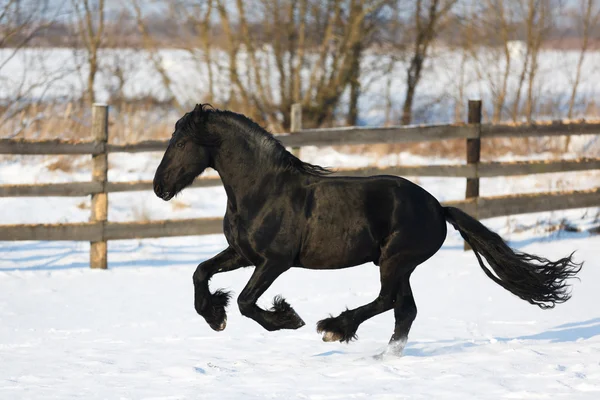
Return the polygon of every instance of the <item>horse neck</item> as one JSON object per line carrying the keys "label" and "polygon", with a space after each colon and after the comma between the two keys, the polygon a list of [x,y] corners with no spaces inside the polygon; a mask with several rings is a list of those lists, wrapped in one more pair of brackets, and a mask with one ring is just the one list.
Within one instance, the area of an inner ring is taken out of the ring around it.
{"label": "horse neck", "polygon": [[235,192],[243,193],[247,193],[266,179],[272,179],[274,173],[282,168],[276,164],[276,159],[275,148],[260,142],[263,138],[256,138],[248,139],[244,137],[236,137],[225,141],[214,156],[214,168],[219,174],[224,185],[230,188]]}

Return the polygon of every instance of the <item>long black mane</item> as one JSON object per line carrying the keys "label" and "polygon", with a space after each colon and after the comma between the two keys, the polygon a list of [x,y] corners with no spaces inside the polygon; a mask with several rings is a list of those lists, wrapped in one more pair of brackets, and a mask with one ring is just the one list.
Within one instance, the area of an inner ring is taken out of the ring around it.
{"label": "long black mane", "polygon": [[286,150],[282,143],[269,132],[251,119],[243,115],[231,111],[215,109],[211,104],[198,104],[193,111],[184,115],[177,123],[186,128],[194,137],[199,143],[205,146],[216,146],[220,145],[220,139],[218,135],[212,134],[207,129],[203,129],[210,116],[215,115],[239,126],[243,132],[257,139],[256,142],[261,144],[261,148],[269,149],[273,156],[273,160],[282,168],[294,170],[316,176],[324,176],[333,172],[329,169],[302,161]]}

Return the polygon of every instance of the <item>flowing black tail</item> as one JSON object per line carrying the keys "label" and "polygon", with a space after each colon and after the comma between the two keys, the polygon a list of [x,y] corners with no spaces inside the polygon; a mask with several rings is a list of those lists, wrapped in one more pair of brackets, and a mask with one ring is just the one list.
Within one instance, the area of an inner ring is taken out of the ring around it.
{"label": "flowing black tail", "polygon": [[[472,247],[481,267],[487,276],[502,287],[521,298],[543,309],[554,307],[556,303],[562,303],[571,298],[567,288],[566,280],[574,276],[580,271],[582,264],[573,263],[571,255],[553,262],[541,257],[524,253],[516,253],[506,244],[500,236],[486,228],[483,224],[459,209],[452,207],[444,207],[446,220],[458,230],[466,242]],[[481,255],[487,260],[491,269],[484,264]]]}

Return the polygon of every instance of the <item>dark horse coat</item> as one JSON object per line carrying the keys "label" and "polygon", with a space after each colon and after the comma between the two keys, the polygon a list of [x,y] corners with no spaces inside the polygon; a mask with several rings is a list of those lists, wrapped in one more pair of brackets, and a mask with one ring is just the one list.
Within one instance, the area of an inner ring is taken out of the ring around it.
{"label": "dark horse coat", "polygon": [[326,341],[348,341],[354,338],[359,325],[367,319],[393,308],[396,322],[391,342],[402,349],[417,311],[409,281],[414,269],[438,251],[445,239],[448,221],[472,247],[481,267],[488,277],[520,298],[545,309],[570,298],[564,281],[579,271],[580,265],[573,263],[570,256],[554,262],[536,256],[512,251],[499,236],[459,209],[443,206],[424,189],[405,179],[394,176],[376,176],[364,178],[330,177],[327,170],[301,161],[286,150],[272,135],[244,116],[199,105],[176,122],[175,131],[154,178],[154,190],[158,197],[168,201],[210,166],[220,174],[228,199],[223,228],[229,247],[214,257],[200,264],[193,276],[196,310],[215,331],[226,327],[226,308],[230,294],[220,290],[210,293],[208,281],[214,274],[252,265],[255,269],[248,283],[237,299],[241,313],[269,330],[296,329],[305,324],[284,298],[276,297],[272,310],[264,310],[255,303],[278,276],[292,267],[315,269],[339,269],[372,262],[380,267],[381,291],[371,303],[318,322],[317,328]]}

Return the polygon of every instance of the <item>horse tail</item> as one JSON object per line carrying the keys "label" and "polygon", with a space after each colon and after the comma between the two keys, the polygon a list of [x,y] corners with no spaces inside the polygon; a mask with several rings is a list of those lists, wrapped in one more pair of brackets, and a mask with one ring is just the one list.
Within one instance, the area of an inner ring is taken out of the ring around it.
{"label": "horse tail", "polygon": [[[567,287],[566,280],[574,276],[580,271],[582,264],[574,263],[572,259],[573,254],[553,262],[541,257],[524,253],[517,253],[510,248],[499,235],[491,231],[474,218],[457,208],[451,207],[444,207],[444,214],[447,221],[457,230],[473,250],[481,267],[487,276],[499,285],[522,299],[543,309],[552,308],[558,303],[563,303],[571,297]],[[484,264],[482,256],[487,260],[489,267]]]}

